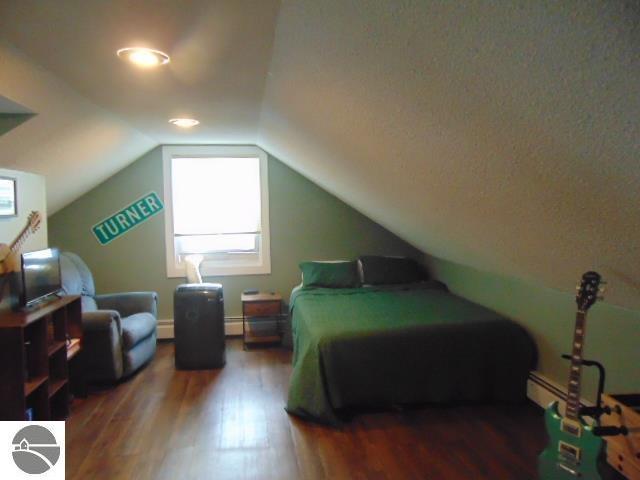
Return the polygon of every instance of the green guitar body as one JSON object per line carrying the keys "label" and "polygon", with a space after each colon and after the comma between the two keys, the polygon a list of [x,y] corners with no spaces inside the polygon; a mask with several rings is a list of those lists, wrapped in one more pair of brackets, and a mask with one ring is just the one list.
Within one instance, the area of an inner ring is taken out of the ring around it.
{"label": "green guitar body", "polygon": [[[562,430],[562,424],[563,419],[558,410],[558,402],[556,401],[549,406],[545,413],[545,422],[549,440],[547,448],[540,454],[538,468],[540,480],[567,480],[571,479],[592,480],[602,480],[598,465],[603,461],[604,449],[604,442],[601,437],[594,435],[591,426],[580,420],[581,432],[579,438]],[[566,453],[571,448],[579,449],[579,458]],[[561,444],[565,444],[562,449]]]}

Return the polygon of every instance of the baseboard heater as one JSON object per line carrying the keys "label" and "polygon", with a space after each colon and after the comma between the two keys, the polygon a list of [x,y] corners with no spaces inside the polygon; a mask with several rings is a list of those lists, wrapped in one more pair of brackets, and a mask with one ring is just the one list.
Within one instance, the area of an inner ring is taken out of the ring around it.
{"label": "baseboard heater", "polygon": [[[235,336],[242,335],[242,323],[243,317],[239,316],[225,316],[225,336]],[[173,319],[161,319],[158,322],[157,333],[158,339],[174,339],[174,330]]]}
{"label": "baseboard heater", "polygon": [[567,396],[566,392],[561,389],[558,385],[549,381],[546,377],[542,376],[537,372],[529,372],[529,381],[537,385],[556,397],[559,400],[566,401]]}
{"label": "baseboard heater", "polygon": [[[556,401],[560,402],[561,411],[563,412],[567,397],[567,390],[562,386],[536,371],[530,371],[527,383],[527,395],[529,399],[543,408],[546,408],[551,402]],[[581,398],[581,406],[591,406],[594,404]]]}

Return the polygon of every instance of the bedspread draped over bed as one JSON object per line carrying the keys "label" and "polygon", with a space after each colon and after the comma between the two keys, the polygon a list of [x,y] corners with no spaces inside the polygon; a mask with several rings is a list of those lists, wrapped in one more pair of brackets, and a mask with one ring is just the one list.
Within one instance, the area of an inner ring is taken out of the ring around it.
{"label": "bedspread draped over bed", "polygon": [[338,410],[347,407],[382,407],[398,404],[458,401],[517,401],[525,398],[528,372],[535,364],[535,347],[529,336],[520,326],[492,311],[447,292],[432,282],[405,286],[344,289],[296,288],[292,293],[290,304],[294,337],[294,359],[287,406],[287,412],[331,425],[340,423]]}

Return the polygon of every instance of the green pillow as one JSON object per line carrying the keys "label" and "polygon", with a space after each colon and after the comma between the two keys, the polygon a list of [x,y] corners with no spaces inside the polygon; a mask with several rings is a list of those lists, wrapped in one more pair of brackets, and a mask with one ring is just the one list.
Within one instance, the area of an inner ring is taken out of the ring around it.
{"label": "green pillow", "polygon": [[362,256],[358,258],[362,268],[362,283],[366,285],[397,284],[421,282],[428,279],[425,270],[413,259],[402,257],[368,256]]}
{"label": "green pillow", "polygon": [[301,262],[299,265],[303,275],[303,287],[316,287],[341,288],[358,287],[359,283],[357,261],[342,261],[330,262],[310,261],[308,262]]}

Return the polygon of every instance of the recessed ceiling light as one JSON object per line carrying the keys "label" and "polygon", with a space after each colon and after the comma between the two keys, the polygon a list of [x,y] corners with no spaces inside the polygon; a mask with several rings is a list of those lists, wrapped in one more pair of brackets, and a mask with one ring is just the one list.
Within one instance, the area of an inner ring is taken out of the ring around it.
{"label": "recessed ceiling light", "polygon": [[175,119],[170,119],[169,122],[170,123],[179,127],[184,128],[190,128],[199,124],[200,123],[198,120],[189,118],[173,118]]}
{"label": "recessed ceiling light", "polygon": [[147,68],[165,64],[170,61],[170,57],[165,53],[160,51],[142,47],[128,47],[120,49],[116,52],[118,57],[126,59],[135,64],[142,67]]}

